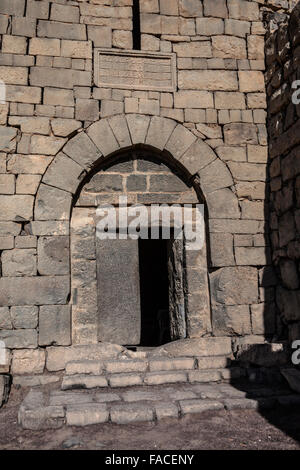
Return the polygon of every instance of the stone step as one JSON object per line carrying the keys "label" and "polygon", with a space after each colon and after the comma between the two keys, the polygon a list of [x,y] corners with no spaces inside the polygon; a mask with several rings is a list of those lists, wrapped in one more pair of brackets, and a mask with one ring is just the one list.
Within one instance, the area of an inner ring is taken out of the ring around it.
{"label": "stone step", "polygon": [[64,375],[60,389],[64,390],[83,389],[88,389],[110,387],[114,388],[127,387],[142,385],[157,385],[177,383],[197,383],[218,382],[228,380],[233,378],[236,379],[245,376],[245,370],[238,367],[230,369],[203,369],[161,370],[153,372],[147,372],[141,371],[122,373],[117,373],[111,374],[102,372],[100,375],[84,374]]}
{"label": "stone step", "polygon": [[157,422],[165,418],[175,418],[179,419],[185,415],[213,410],[254,409],[270,408],[276,406],[294,406],[300,403],[300,396],[294,394],[286,388],[270,388],[254,386],[250,384],[236,385],[225,383],[190,384],[192,383],[178,384],[150,387],[145,385],[129,390],[119,389],[100,391],[93,390],[75,391],[65,391],[55,390],[48,392],[35,389],[30,391],[25,398],[19,410],[18,421],[23,428],[34,430],[56,428],[66,425],[71,426],[83,426],[108,423],[124,424],[149,421]]}
{"label": "stone step", "polygon": [[66,364],[66,375],[84,374],[99,375],[103,374],[130,373],[139,373],[150,372],[183,370],[206,369],[222,369],[228,367],[230,364],[230,360],[225,356],[203,357],[176,357],[172,358],[166,357],[153,357],[138,358],[117,359],[104,361],[90,360],[85,360],[71,361]]}

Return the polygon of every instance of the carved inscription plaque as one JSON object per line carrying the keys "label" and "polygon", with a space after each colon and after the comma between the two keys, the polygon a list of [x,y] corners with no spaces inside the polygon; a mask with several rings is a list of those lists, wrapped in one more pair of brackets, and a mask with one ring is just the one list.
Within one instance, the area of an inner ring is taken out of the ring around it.
{"label": "carved inscription plaque", "polygon": [[176,55],[163,53],[150,53],[139,51],[126,51],[102,49],[95,49],[95,61],[94,65],[95,69],[95,86],[102,87],[141,90],[158,91],[167,91],[172,92],[176,90]]}

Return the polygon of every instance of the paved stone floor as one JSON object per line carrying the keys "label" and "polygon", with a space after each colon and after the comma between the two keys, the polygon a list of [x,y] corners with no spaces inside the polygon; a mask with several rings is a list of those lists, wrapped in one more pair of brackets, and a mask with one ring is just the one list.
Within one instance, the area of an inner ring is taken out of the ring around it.
{"label": "paved stone floor", "polygon": [[[0,449],[80,449],[125,450],[140,449],[157,450],[168,449],[175,450],[208,449],[212,450],[221,449],[278,449],[285,450],[300,449],[300,407],[294,405],[290,407],[278,402],[274,409],[238,409],[228,410],[224,408],[216,410],[208,410],[200,413],[183,415],[179,420],[175,418],[167,418],[154,422],[133,423],[120,425],[111,423],[105,423],[88,426],[63,426],[59,429],[39,430],[24,430],[17,422],[18,409],[30,389],[26,388],[17,389],[13,387],[9,401],[0,411]],[[182,385],[172,387],[174,392],[182,392]],[[46,390],[49,395],[55,392],[53,384]],[[284,393],[289,391],[277,389],[277,393]],[[292,393],[289,400],[292,404]],[[115,389],[112,393],[120,393]],[[157,387],[151,387],[152,391]]]}
{"label": "paved stone floor", "polygon": [[293,394],[289,389],[281,387],[274,388],[242,383],[235,385],[224,383],[186,384],[166,384],[162,386],[139,386],[128,388],[98,388],[86,390],[60,390],[58,386],[52,390],[36,387],[28,392],[20,408],[18,416],[19,424],[25,429],[37,430],[42,429],[59,428],[65,425],[70,426],[84,426],[105,423],[127,424],[141,422],[157,422],[166,418],[174,418],[179,419],[188,414],[202,413],[206,411],[215,410],[253,409],[260,410],[272,409],[278,406],[300,405],[300,395]]}

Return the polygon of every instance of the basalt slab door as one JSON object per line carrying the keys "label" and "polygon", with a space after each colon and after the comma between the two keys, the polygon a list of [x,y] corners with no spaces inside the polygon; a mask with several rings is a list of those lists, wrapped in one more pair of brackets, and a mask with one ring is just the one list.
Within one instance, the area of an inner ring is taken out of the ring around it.
{"label": "basalt slab door", "polygon": [[124,345],[140,345],[141,331],[140,283],[139,274],[139,263],[138,240],[102,240],[97,238],[96,246],[97,254],[97,275],[98,297],[99,333],[99,341],[109,342]]}

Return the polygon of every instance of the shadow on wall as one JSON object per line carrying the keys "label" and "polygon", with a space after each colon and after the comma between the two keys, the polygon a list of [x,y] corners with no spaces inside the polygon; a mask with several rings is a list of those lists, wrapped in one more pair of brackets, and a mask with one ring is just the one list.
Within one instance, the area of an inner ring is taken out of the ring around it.
{"label": "shadow on wall", "polygon": [[[264,296],[263,329],[266,339],[272,343],[257,345],[239,345],[234,353],[239,365],[246,368],[247,372],[244,382],[235,380],[233,370],[230,381],[240,395],[254,400],[253,405],[267,421],[300,443],[300,368],[292,363],[292,342],[300,339],[300,282],[299,277],[300,237],[300,180],[299,149],[300,139],[300,107],[292,99],[294,81],[300,79],[299,58],[300,30],[300,2],[289,17],[278,18],[277,31],[267,35],[266,46],[266,82],[268,115],[267,120],[269,152],[267,166],[267,183],[265,193],[265,225],[264,229],[265,253],[269,263],[260,282],[262,292]],[[271,17],[273,27],[277,20]],[[260,393],[255,389],[263,387]],[[269,247],[273,250],[270,256]]]}

